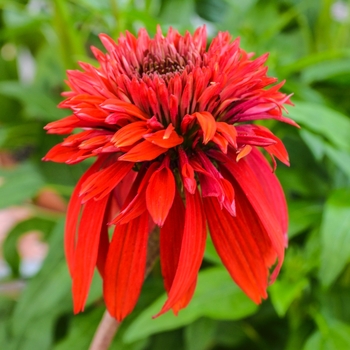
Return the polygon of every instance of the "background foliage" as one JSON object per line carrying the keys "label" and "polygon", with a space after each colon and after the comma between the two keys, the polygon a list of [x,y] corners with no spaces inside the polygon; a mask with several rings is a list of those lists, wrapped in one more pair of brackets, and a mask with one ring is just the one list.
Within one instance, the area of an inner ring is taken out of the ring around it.
{"label": "background foliage", "polygon": [[[241,47],[258,55],[269,52],[269,75],[288,80],[283,91],[294,92],[294,107],[289,107],[289,116],[302,125],[300,130],[271,121],[267,124],[285,143],[290,154],[291,168],[279,164],[277,173],[287,194],[290,217],[290,242],[282,272],[277,281],[269,290],[270,298],[258,307],[248,300],[229,278],[209,243],[195,296],[190,306],[176,317],[169,313],[155,320],[151,319],[164,299],[161,277],[158,265],[146,281],[136,310],[123,324],[113,344],[113,349],[134,350],[283,349],[287,350],[350,349],[350,118],[350,1],[314,0],[76,0],[0,0],[0,154],[10,157],[17,164],[0,169],[0,208],[18,205],[29,207],[32,215],[12,228],[3,244],[3,254],[11,273],[0,281],[0,347],[8,349],[37,349],[44,350],[87,349],[104,309],[101,299],[101,282],[96,274],[85,312],[77,316],[72,315],[70,282],[62,250],[64,213],[40,206],[40,193],[49,189],[67,200],[86,164],[71,166],[43,163],[40,159],[52,145],[60,141],[59,137],[46,135],[42,129],[46,123],[66,115],[66,111],[58,110],[56,106],[64,89],[65,70],[78,68],[77,61],[92,61],[89,45],[101,47],[97,34],[104,32],[115,38],[125,29],[135,33],[143,26],[153,35],[158,22],[165,31],[170,25],[184,32],[206,23],[211,38],[219,30],[228,30],[234,37],[241,36]],[[50,248],[48,255],[38,273],[28,279],[21,273],[17,242],[20,236],[33,229],[41,231]],[[24,281],[24,288],[10,290],[5,286]]]}

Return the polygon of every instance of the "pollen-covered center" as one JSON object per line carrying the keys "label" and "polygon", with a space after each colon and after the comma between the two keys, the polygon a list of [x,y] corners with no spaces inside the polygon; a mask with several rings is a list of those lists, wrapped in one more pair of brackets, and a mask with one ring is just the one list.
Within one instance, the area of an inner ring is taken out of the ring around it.
{"label": "pollen-covered center", "polygon": [[147,53],[144,58],[143,63],[139,70],[140,75],[146,74],[147,75],[152,75],[156,74],[162,76],[166,76],[169,74],[182,72],[185,68],[186,62],[184,58],[178,54],[171,56],[160,57],[151,53]]}

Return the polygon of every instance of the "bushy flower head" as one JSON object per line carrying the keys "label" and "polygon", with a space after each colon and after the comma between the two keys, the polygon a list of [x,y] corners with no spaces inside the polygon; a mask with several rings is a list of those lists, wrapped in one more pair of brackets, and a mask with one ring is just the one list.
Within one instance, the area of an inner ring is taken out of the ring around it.
{"label": "bushy flower head", "polygon": [[[68,84],[71,90],[63,94],[66,98],[59,107],[72,110],[72,115],[46,125],[46,131],[56,134],[69,134],[79,129],[49,151],[44,160],[74,164],[91,157],[97,158],[95,162],[80,179],[72,195],[68,209],[65,237],[65,251],[73,283],[74,312],[83,311],[95,265],[103,278],[104,299],[111,315],[120,320],[130,313],[136,304],[144,279],[149,234],[156,224],[160,227],[160,263],[168,298],[159,314],[172,309],[176,313],[188,304],[194,292],[198,273],[203,257],[208,228],[215,248],[232,278],[253,301],[258,303],[267,296],[266,291],[269,281],[276,277],[283,261],[287,238],[287,210],[283,191],[271,167],[258,148],[263,149],[270,155],[275,168],[275,156],[288,166],[288,156],[282,141],[266,128],[252,123],[256,119],[274,119],[294,125],[293,121],[282,116],[283,104],[290,104],[289,96],[279,91],[284,83],[267,76],[266,55],[253,59],[253,55],[239,48],[239,39],[232,40],[229,34],[220,32],[207,48],[206,27],[201,27],[192,35],[188,32],[183,36],[171,28],[165,37],[159,28],[153,40],[142,28],[136,38],[128,32],[116,42],[103,33],[99,36],[108,53],[103,53],[95,48],[91,48],[99,64],[98,68],[86,63],[79,63],[83,71],[68,71]],[[108,233],[109,226],[115,230],[110,241]],[[270,267],[276,265],[270,277]]]}

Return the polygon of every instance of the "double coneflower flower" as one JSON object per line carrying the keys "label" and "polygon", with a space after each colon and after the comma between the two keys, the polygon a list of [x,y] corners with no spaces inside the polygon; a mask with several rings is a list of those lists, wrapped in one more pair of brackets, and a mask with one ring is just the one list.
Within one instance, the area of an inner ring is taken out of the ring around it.
{"label": "double coneflower flower", "polygon": [[[279,91],[283,83],[267,76],[266,54],[256,59],[239,47],[239,39],[232,41],[229,33],[219,33],[207,48],[206,31],[203,27],[182,36],[171,28],[164,37],[159,28],[153,40],[144,29],[135,37],[128,32],[116,42],[103,33],[100,38],[107,51],[103,53],[95,48],[91,48],[99,64],[98,68],[86,63],[79,63],[83,71],[68,71],[70,91],[63,94],[67,98],[59,106],[73,111],[72,115],[46,125],[46,131],[55,134],[70,134],[73,130],[78,129],[49,151],[44,160],[74,164],[91,157],[96,159],[77,184],[71,198],[67,215],[65,238],[65,251],[73,283],[74,311],[79,312],[84,308],[94,270],[96,265],[103,279],[104,298],[110,314],[118,320],[125,318],[134,308],[143,285],[146,263],[148,237],[156,224],[160,227],[160,263],[168,298],[159,314],[172,309],[176,313],[188,304],[194,292],[198,273],[203,257],[208,230],[218,254],[232,278],[256,304],[267,297],[266,290],[270,281],[275,279],[281,267],[287,242],[287,215],[286,202],[281,186],[273,172],[276,158],[288,165],[288,155],[282,142],[269,129],[250,123],[258,119],[274,119],[294,125],[293,121],[282,116],[283,104],[290,104],[289,97]],[[266,160],[260,149],[271,155],[273,167]],[[272,265],[275,269],[269,277]]]}

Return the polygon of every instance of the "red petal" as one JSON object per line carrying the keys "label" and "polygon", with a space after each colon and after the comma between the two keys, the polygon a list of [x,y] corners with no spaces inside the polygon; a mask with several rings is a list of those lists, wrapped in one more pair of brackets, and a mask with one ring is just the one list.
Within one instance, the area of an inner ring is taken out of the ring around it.
{"label": "red petal", "polygon": [[147,252],[148,230],[148,213],[144,211],[144,214],[124,225],[120,225],[116,226],[110,246],[105,269],[104,288],[104,297],[109,313],[119,321],[122,321],[133,309],[136,303],[140,293],[144,279]]}
{"label": "red petal", "polygon": [[129,114],[129,115],[138,119],[145,120],[149,119],[149,116],[134,105],[130,103],[115,99],[108,99],[103,103],[99,106],[105,110],[112,112],[116,112],[125,113]]}
{"label": "red petal", "polygon": [[275,144],[264,147],[266,151],[272,155],[272,156],[276,156],[280,161],[289,166],[289,159],[287,151],[282,141],[266,128],[261,126],[257,126],[257,130],[254,132],[258,135],[266,136],[272,139],[276,142]]}
{"label": "red petal", "polygon": [[169,168],[165,166],[159,170],[154,173],[150,179],[146,192],[146,200],[147,208],[154,222],[159,226],[163,226],[165,220],[173,203],[174,199],[175,191],[175,181],[174,176],[172,172]]}
{"label": "red petal", "polygon": [[84,173],[78,182],[71,196],[67,211],[67,215],[65,227],[65,253],[67,262],[71,276],[73,276],[74,264],[75,246],[76,242],[77,228],[82,203],[79,195],[82,185],[86,180],[90,176],[98,170],[103,161],[103,158],[100,158]]}
{"label": "red petal", "polygon": [[140,121],[138,122],[134,122],[127,125],[123,127],[119,130],[116,133],[112,138],[111,141],[114,142],[116,147],[121,147],[130,146],[134,144],[136,142],[142,139],[143,135],[145,135],[148,131],[147,123],[144,121]]}
{"label": "red petal", "polygon": [[185,225],[178,266],[170,291],[168,295],[168,299],[159,313],[155,317],[159,316],[174,306],[178,312],[178,303],[183,301],[196,279],[202,260],[205,248],[206,232],[206,227],[202,203],[198,189],[193,195],[185,190],[186,200]]}
{"label": "red petal", "polygon": [[77,313],[83,310],[87,297],[97,259],[101,230],[109,197],[107,196],[99,201],[91,200],[85,204],[78,231],[78,237],[77,241],[74,261],[73,282],[72,286],[74,307],[74,312]]}
{"label": "red petal", "polygon": [[185,216],[185,207],[181,198],[177,190],[176,190],[173,204],[165,221],[163,226],[160,231],[160,258],[162,274],[166,291],[169,293],[177,270],[181,247],[184,228]]}
{"label": "red petal", "polygon": [[197,113],[194,113],[198,121],[203,132],[203,143],[206,144],[214,137],[216,130],[216,122],[214,118],[211,113],[207,112],[199,112],[201,113],[195,112]]}
{"label": "red petal", "polygon": [[93,155],[90,150],[80,150],[77,146],[68,147],[61,144],[57,144],[52,148],[49,151],[41,160],[48,161],[55,161],[53,162],[72,164],[77,163]]}
{"label": "red petal", "polygon": [[135,162],[148,161],[153,160],[159,156],[160,155],[166,152],[168,149],[156,145],[152,143],[147,141],[142,141],[144,142],[139,143],[128,152],[120,157],[119,156],[119,160],[126,161]]}
{"label": "red petal", "polygon": [[178,135],[174,129],[174,127],[172,131],[169,127],[167,129],[158,131],[154,133],[143,136],[146,140],[160,147],[167,148],[171,148],[176,146],[182,144],[183,140],[183,137]]}
{"label": "red petal", "polygon": [[254,211],[247,201],[241,201],[241,195],[237,200],[237,217],[232,217],[225,209],[221,210],[217,200],[210,197],[203,199],[204,206],[212,239],[215,247],[221,259],[233,279],[252,300],[257,303],[261,303],[261,298],[267,298],[266,290],[268,283],[268,268],[265,264],[264,258],[259,246],[261,237],[267,235],[260,224],[260,222]]}
{"label": "red petal", "polygon": [[81,190],[80,195],[83,196],[82,202],[86,202],[92,198],[98,200],[109,194],[117,185],[131,170],[134,164],[128,162],[114,161],[116,162],[110,165],[104,169],[97,172],[90,176],[84,183]]}
{"label": "red petal", "polygon": [[287,245],[288,218],[288,214],[287,205],[284,193],[280,183],[278,179],[274,173],[273,173],[269,164],[263,155],[257,149],[253,149],[249,156],[245,158],[246,161],[254,172],[256,176],[259,180],[265,192],[268,201],[272,207],[280,224],[286,240],[285,245]]}
{"label": "red petal", "polygon": [[224,122],[216,122],[217,132],[219,132],[232,146],[236,148],[237,146],[236,140],[237,136],[237,132],[236,128],[232,125],[228,124]]}
{"label": "red petal", "polygon": [[150,179],[153,174],[159,166],[159,162],[153,162],[148,169],[145,168],[140,170],[134,182],[126,199],[124,204],[123,209],[120,213],[110,224],[125,224],[139,216],[145,211],[147,210],[146,201],[146,189]]}
{"label": "red petal", "polygon": [[[225,178],[230,181],[235,189],[240,187],[259,218],[267,233],[278,256],[278,264],[272,278],[274,278],[278,273],[284,258],[285,238],[279,220],[277,220],[275,211],[269,200],[263,188],[264,182],[259,179],[251,168],[249,163],[243,159],[238,163],[232,160],[229,152],[228,157],[222,156],[224,163],[220,163],[221,171]],[[276,187],[275,190],[279,191],[281,187]],[[224,170],[226,168],[226,173]]]}
{"label": "red petal", "polygon": [[96,263],[98,270],[103,280],[104,276],[105,268],[105,263],[107,258],[109,246],[108,226],[107,225],[108,217],[107,219],[105,215],[105,219],[102,225],[98,250],[97,262]]}

